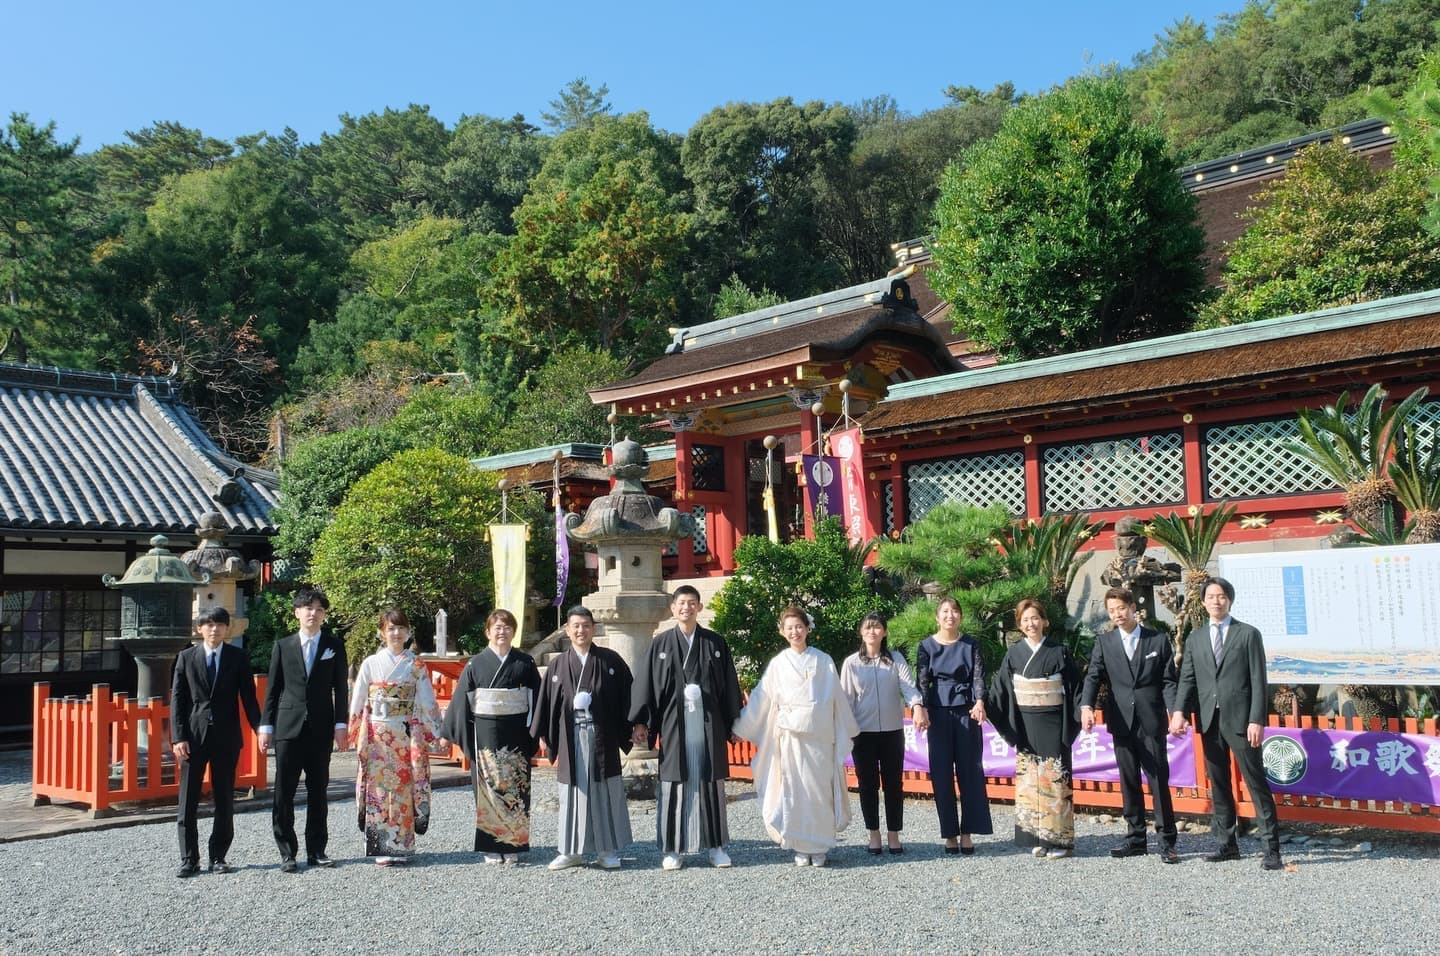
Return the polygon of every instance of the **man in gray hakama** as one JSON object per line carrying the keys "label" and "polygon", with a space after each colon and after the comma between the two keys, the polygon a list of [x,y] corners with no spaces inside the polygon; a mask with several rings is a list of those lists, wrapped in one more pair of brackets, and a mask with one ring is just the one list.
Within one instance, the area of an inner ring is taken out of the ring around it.
{"label": "man in gray hakama", "polygon": [[590,610],[578,605],[567,613],[566,632],[572,646],[549,666],[531,726],[532,736],[544,741],[552,763],[557,763],[559,815],[557,856],[548,866],[555,871],[583,864],[585,854],[593,853],[600,867],[611,870],[620,867],[620,850],[632,840],[629,817],[621,773],[620,752],[631,748],[631,727],[628,716],[633,677],[620,654],[594,644],[595,624]]}

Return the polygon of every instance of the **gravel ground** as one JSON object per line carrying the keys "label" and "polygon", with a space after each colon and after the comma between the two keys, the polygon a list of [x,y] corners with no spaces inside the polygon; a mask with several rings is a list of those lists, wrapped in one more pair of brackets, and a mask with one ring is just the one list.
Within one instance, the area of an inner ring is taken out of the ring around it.
{"label": "gravel ground", "polygon": [[[858,818],[825,869],[799,868],[765,837],[749,784],[731,784],[732,870],[717,871],[691,857],[682,872],[659,871],[652,804],[630,804],[637,841],[625,852],[623,870],[547,872],[555,841],[554,774],[538,770],[532,854],[524,866],[486,866],[471,852],[473,800],[464,788],[437,792],[430,834],[420,838],[421,853],[408,868],[381,868],[364,861],[349,802],[334,802],[329,812],[336,869],[280,874],[265,812],[241,813],[230,861],[243,869],[231,875],[176,879],[175,827],[165,823],[0,844],[0,953],[248,953],[673,952],[1118,953],[1435,952],[1440,938],[1440,837],[1302,827],[1305,845],[1286,845],[1287,872],[1263,873],[1257,840],[1242,839],[1242,861],[1213,865],[1199,859],[1212,843],[1206,833],[1181,833],[1182,865],[1164,867],[1156,855],[1117,861],[1107,855],[1123,833],[1123,822],[1080,817],[1076,859],[1039,861],[1009,845],[1013,822],[1007,807],[995,806],[995,836],[978,838],[975,857],[942,855],[932,804],[911,800],[906,809],[908,851],[903,857],[869,856]],[[201,820],[202,848],[210,821]]]}

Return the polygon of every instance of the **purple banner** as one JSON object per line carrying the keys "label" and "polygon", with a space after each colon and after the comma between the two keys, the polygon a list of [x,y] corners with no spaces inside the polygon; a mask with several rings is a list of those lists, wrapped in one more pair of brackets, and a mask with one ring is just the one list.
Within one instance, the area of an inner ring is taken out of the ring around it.
{"label": "purple banner", "polygon": [[[1093,731],[1079,734],[1072,748],[1074,778],[1087,780],[1119,782],[1119,774],[1114,755],[1113,739],[1103,725],[1097,725]],[[984,740],[982,758],[986,776],[1013,777],[1016,752],[987,721],[982,726]],[[1194,733],[1180,738],[1167,736],[1167,753],[1170,765],[1170,784],[1175,787],[1195,787]],[[929,773],[927,733],[916,730],[910,721],[906,720],[904,726],[905,739],[904,770]]]}
{"label": "purple banner", "polygon": [[826,456],[802,455],[802,463],[805,479],[806,507],[817,522],[830,515],[840,515],[842,511],[841,469],[839,459]]}
{"label": "purple banner", "polygon": [[555,510],[555,558],[557,590],[553,606],[560,608],[563,604],[569,575],[570,555],[565,526],[565,517],[566,513],[561,505],[558,489],[554,498]]}
{"label": "purple banner", "polygon": [[1262,753],[1267,777],[1276,792],[1347,799],[1390,801],[1440,805],[1440,738],[1378,731],[1359,732],[1315,729],[1267,728]]}

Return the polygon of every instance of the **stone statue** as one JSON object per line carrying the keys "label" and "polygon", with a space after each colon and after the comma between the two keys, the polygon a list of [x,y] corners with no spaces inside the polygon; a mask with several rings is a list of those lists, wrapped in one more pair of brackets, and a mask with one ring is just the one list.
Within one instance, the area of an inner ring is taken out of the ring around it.
{"label": "stone statue", "polygon": [[1135,593],[1140,619],[1144,621],[1153,621],[1155,608],[1155,588],[1177,582],[1181,579],[1182,569],[1178,563],[1163,563],[1147,555],[1148,542],[1143,523],[1136,517],[1127,515],[1116,522],[1115,541],[1117,556],[1100,574],[1101,581],[1109,587],[1123,587]]}

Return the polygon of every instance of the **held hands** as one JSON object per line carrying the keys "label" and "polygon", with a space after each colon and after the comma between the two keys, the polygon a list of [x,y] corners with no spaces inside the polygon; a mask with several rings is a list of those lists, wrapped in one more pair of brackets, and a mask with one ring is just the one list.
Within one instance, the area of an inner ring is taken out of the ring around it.
{"label": "held hands", "polygon": [[632,742],[633,746],[643,749],[648,745],[648,726],[643,723],[637,723],[633,726],[632,733]]}
{"label": "held hands", "polygon": [[1246,733],[1246,739],[1249,746],[1253,748],[1257,748],[1261,746],[1263,742],[1263,730],[1262,725],[1255,723],[1248,723]]}
{"label": "held hands", "polygon": [[348,749],[349,739],[349,735],[348,728],[342,727],[337,727],[334,732],[334,739],[335,749],[339,751],[344,751]]}
{"label": "held hands", "polygon": [[986,719],[987,713],[985,706],[984,700],[977,700],[970,710],[970,716],[972,720],[983,723]]}
{"label": "held hands", "polygon": [[1188,729],[1188,724],[1183,713],[1177,711],[1172,715],[1170,723],[1169,732],[1172,736],[1179,737],[1184,736]]}
{"label": "held hands", "polygon": [[1081,726],[1083,731],[1088,732],[1092,729],[1095,723],[1094,714],[1094,708],[1082,705],[1080,712]]}
{"label": "held hands", "polygon": [[924,706],[920,704],[917,704],[912,707],[912,722],[915,728],[920,731],[924,731],[928,730],[930,723],[927,712]]}
{"label": "held hands", "polygon": [[190,754],[189,742],[184,741],[178,741],[173,744],[172,749],[174,756],[177,761],[188,761]]}
{"label": "held hands", "polygon": [[272,748],[273,742],[273,735],[268,732],[260,731],[257,736],[257,743],[262,752],[267,752]]}

